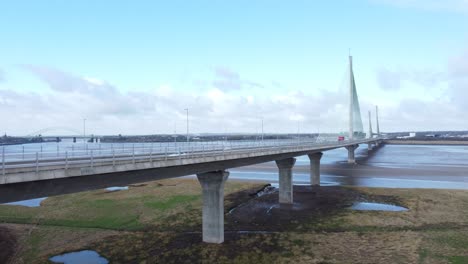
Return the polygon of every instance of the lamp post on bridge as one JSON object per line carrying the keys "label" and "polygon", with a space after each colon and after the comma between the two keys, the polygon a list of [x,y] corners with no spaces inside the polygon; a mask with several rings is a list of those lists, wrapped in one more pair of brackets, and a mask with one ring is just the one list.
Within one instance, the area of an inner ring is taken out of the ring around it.
{"label": "lamp post on bridge", "polygon": [[177,144],[177,124],[175,121],[174,126],[174,148],[176,148]]}
{"label": "lamp post on bridge", "polygon": [[261,134],[262,132],[261,136],[261,140],[263,144],[264,136],[264,120],[262,116],[261,121]]}
{"label": "lamp post on bridge", "polygon": [[187,108],[183,110],[187,111],[186,112],[186,137],[187,143],[189,143],[189,118],[188,120],[189,109]]}
{"label": "lamp post on bridge", "polygon": [[86,118],[83,118],[83,138],[85,144],[86,142]]}
{"label": "lamp post on bridge", "polygon": [[375,108],[376,114],[376,123],[377,135],[379,138],[380,134],[379,123],[378,111],[378,107],[376,104]]}

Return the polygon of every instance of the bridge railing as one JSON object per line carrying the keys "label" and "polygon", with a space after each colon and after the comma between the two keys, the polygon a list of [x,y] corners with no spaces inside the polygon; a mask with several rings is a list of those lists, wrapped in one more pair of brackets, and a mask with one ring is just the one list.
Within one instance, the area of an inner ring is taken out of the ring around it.
{"label": "bridge railing", "polygon": [[317,142],[315,139],[313,140],[276,140],[254,141],[225,141],[203,142],[193,142],[187,143],[183,142],[173,143],[154,143],[130,144],[126,143],[120,144],[76,144],[63,147],[58,144],[54,146],[39,146],[32,149],[28,149],[23,146],[19,149],[5,152],[5,147],[3,147],[3,152],[2,157],[7,163],[17,161],[32,160],[36,159],[37,152],[40,160],[58,158],[63,158],[67,152],[70,157],[83,157],[90,156],[92,151],[95,156],[102,155],[104,156],[109,155],[113,152],[131,154],[150,153],[148,152],[163,153],[168,149],[171,152],[176,152],[180,149],[184,151],[195,149],[212,148],[242,148],[249,147],[272,146],[280,146],[289,144]]}
{"label": "bridge railing", "polygon": [[[166,145],[153,145],[147,146],[143,145],[139,147],[134,145],[130,148],[123,146],[120,148],[104,148],[97,146],[94,148],[82,149],[70,151],[60,151],[59,148],[56,152],[14,153],[6,154],[4,147],[2,150],[2,174],[5,175],[7,168],[28,168],[35,167],[36,172],[40,171],[42,167],[49,166],[57,166],[67,170],[71,166],[88,166],[92,168],[97,162],[111,162],[115,165],[118,162],[130,162],[135,163],[143,160],[154,161],[158,160],[179,159],[225,155],[230,154],[274,150],[278,151],[283,150],[287,152],[293,149],[308,149],[312,147],[325,147],[329,146],[333,148],[362,142],[362,140],[331,142],[318,142],[315,140],[308,140],[298,141],[286,141],[234,142],[241,144],[232,144],[233,142],[213,142],[202,144]],[[21,154],[21,161],[10,157],[16,157]],[[7,162],[8,155],[10,158]]]}

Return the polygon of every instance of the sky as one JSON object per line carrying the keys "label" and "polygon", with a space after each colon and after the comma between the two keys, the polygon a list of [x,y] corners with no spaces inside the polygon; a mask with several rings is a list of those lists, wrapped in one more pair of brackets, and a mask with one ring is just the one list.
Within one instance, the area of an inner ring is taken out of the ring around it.
{"label": "sky", "polygon": [[367,112],[378,105],[381,131],[468,130],[468,88],[468,0],[370,0],[308,1],[248,0],[226,1],[216,0],[126,1],[0,0],[0,131],[9,135],[59,134],[82,133],[85,118],[87,134],[137,134],[186,133],[187,108],[190,133],[259,133],[263,124],[265,133],[314,133],[347,131],[348,104],[347,100],[348,54],[352,53],[354,71],[364,125],[368,127]]}

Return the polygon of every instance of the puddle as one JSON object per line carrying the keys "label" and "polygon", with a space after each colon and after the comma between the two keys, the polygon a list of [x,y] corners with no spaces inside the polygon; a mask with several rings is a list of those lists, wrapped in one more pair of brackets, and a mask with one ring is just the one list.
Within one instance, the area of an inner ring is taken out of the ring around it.
{"label": "puddle", "polygon": [[4,205],[13,205],[29,207],[40,207],[42,201],[43,201],[48,198],[46,197],[42,198],[39,198],[27,200],[13,202],[9,203],[5,203]]}
{"label": "puddle", "polygon": [[408,208],[403,207],[394,205],[380,203],[362,202],[356,202],[348,209],[363,211],[408,211]]}
{"label": "puddle", "polygon": [[83,250],[83,251],[67,253],[65,254],[52,257],[48,259],[54,263],[75,264],[105,264],[109,263],[109,261],[98,254],[97,252],[89,250]]}
{"label": "puddle", "polygon": [[116,186],[114,187],[110,187],[106,188],[106,190],[111,192],[124,190],[128,190],[130,188],[127,186],[122,187]]}

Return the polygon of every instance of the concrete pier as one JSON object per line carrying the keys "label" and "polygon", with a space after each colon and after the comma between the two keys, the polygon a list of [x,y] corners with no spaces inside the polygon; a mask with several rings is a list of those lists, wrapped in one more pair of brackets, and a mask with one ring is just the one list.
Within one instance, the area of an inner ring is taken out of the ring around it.
{"label": "concrete pier", "polygon": [[203,229],[203,241],[209,243],[222,243],[224,239],[224,185],[230,173],[226,171],[214,171],[210,172],[197,174],[197,177],[201,185],[203,194],[203,211],[202,215]]}
{"label": "concrete pier", "polygon": [[359,145],[350,145],[352,146],[347,146],[346,148],[348,151],[348,162],[349,164],[353,164],[356,163],[355,160],[355,149],[357,149]]}
{"label": "concrete pier", "polygon": [[293,204],[293,195],[292,172],[292,168],[296,162],[296,158],[286,158],[288,159],[276,160],[279,171],[279,204]]}
{"label": "concrete pier", "polygon": [[372,149],[372,144],[370,143],[368,143],[368,151],[371,151]]}
{"label": "concrete pier", "polygon": [[308,154],[308,156],[310,160],[310,181],[312,186],[319,186],[320,184],[320,161],[323,154],[322,152],[318,152],[316,153]]}

